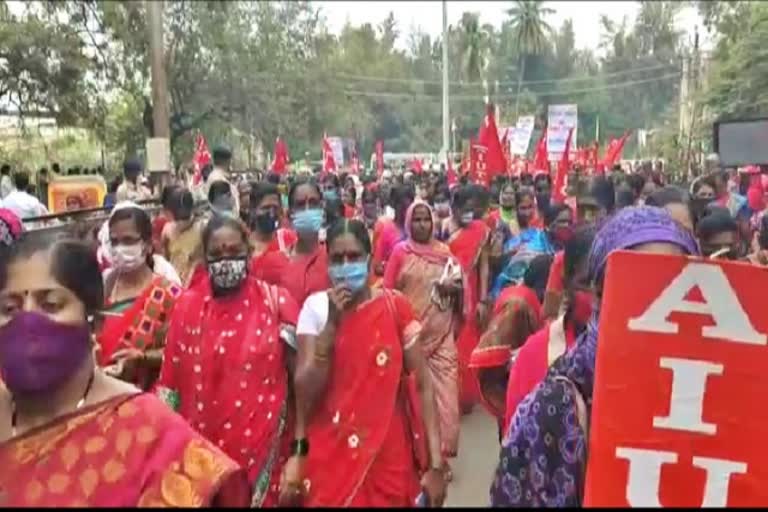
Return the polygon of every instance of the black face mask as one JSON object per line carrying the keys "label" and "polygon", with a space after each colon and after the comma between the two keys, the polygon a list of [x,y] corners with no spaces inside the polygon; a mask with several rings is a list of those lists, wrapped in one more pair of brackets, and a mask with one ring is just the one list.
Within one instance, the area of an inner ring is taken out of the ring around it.
{"label": "black face mask", "polygon": [[270,210],[263,213],[253,215],[251,225],[253,229],[265,234],[270,234],[276,231],[278,227],[278,216]]}

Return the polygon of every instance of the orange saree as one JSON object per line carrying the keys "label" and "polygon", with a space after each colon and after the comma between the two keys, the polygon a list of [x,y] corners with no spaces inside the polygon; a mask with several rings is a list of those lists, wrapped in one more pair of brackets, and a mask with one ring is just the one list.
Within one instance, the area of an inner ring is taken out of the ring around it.
{"label": "orange saree", "polygon": [[245,473],[234,462],[205,440],[154,396],[146,394],[117,397],[83,409],[0,444],[0,507],[168,507],[247,506],[251,500]]}
{"label": "orange saree", "polygon": [[457,230],[449,237],[448,244],[452,253],[460,263],[465,276],[464,305],[464,321],[457,342],[459,363],[460,405],[465,411],[478,402],[480,394],[476,380],[468,368],[470,356],[479,341],[480,333],[476,318],[476,314],[479,301],[479,263],[481,254],[488,240],[489,230],[484,222],[476,220],[465,227]]}

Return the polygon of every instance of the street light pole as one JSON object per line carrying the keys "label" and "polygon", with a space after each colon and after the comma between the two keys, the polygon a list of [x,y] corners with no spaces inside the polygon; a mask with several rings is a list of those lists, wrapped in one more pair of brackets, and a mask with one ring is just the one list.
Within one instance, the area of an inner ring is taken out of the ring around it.
{"label": "street light pole", "polygon": [[447,4],[446,0],[443,0],[442,5],[443,40],[442,49],[442,139],[443,151],[446,159],[449,158],[450,146],[450,134],[449,91],[448,54]]}

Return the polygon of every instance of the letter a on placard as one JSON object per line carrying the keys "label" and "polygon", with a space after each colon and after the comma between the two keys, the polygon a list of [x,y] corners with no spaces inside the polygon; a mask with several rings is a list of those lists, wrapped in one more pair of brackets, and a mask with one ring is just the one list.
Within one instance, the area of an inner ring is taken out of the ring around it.
{"label": "letter a on placard", "polygon": [[[715,325],[702,327],[702,337],[752,344],[765,345],[768,341],[768,337],[755,329],[741,305],[724,272],[720,266],[706,263],[689,263],[675,278],[643,314],[628,321],[628,329],[634,331],[642,331],[666,334],[678,334],[679,324],[668,321],[669,315],[674,312],[690,313],[710,316],[715,321]],[[695,287],[699,287],[705,302],[686,301],[685,296]]]}

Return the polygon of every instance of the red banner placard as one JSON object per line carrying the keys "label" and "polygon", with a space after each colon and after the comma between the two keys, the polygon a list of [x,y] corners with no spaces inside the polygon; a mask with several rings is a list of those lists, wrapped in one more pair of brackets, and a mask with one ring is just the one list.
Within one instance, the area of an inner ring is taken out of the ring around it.
{"label": "red banner placard", "polygon": [[748,264],[652,254],[616,252],[610,256],[603,293],[584,506],[643,506],[690,507],[755,506],[768,504],[768,406],[768,317],[765,304],[768,271]]}

